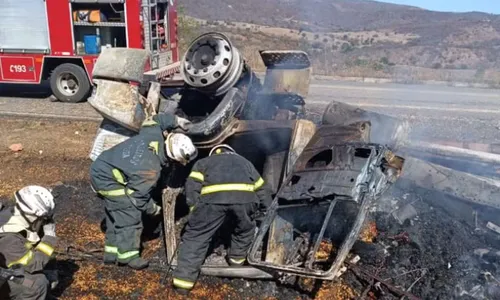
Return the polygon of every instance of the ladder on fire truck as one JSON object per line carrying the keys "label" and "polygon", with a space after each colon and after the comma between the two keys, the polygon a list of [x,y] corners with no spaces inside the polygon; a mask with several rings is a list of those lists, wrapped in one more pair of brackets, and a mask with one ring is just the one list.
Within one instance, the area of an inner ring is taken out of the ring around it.
{"label": "ladder on fire truck", "polygon": [[[151,49],[151,69],[158,69],[162,63],[168,63],[161,61],[160,51],[162,46],[162,41],[159,25],[166,22],[165,18],[166,14],[165,13],[163,19],[160,19],[159,9],[158,4],[159,0],[142,0],[142,19],[144,23],[144,33],[145,49]],[[164,34],[168,36],[168,31],[165,31]],[[159,2],[165,2],[164,0]]]}

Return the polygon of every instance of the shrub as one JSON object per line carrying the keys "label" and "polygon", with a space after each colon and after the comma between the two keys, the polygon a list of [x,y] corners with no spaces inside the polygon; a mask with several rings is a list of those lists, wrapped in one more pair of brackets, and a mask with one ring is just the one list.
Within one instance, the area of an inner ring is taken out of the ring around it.
{"label": "shrub", "polygon": [[388,58],[387,57],[383,57],[380,59],[380,63],[387,65],[389,65],[389,63],[390,63]]}
{"label": "shrub", "polygon": [[442,64],[440,63],[434,63],[432,66],[433,69],[441,69],[442,68]]}
{"label": "shrub", "polygon": [[320,42],[313,42],[311,46],[312,46],[313,49],[321,49],[323,48],[323,44]]}
{"label": "shrub", "polygon": [[346,53],[354,50],[354,47],[349,43],[345,43],[347,42],[343,43],[341,47],[341,51],[342,53]]}

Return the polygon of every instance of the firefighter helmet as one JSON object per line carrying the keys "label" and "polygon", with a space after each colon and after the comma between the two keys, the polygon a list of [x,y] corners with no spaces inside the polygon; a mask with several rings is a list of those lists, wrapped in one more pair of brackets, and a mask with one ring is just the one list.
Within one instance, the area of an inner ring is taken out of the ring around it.
{"label": "firefighter helmet", "polygon": [[197,149],[194,145],[191,139],[187,136],[181,133],[171,133],[167,135],[165,144],[167,156],[172,159],[184,165],[195,159],[197,157],[198,153]]}
{"label": "firefighter helmet", "polygon": [[213,153],[218,154],[225,152],[228,153],[226,152],[232,153],[236,153],[236,151],[230,146],[226,144],[221,144],[212,148],[209,154],[210,157]]}
{"label": "firefighter helmet", "polygon": [[41,186],[31,185],[32,186],[27,186],[15,192],[16,205],[21,211],[23,213],[30,216],[35,216],[38,218],[44,217],[48,217],[52,215],[55,205],[53,196],[49,190]]}

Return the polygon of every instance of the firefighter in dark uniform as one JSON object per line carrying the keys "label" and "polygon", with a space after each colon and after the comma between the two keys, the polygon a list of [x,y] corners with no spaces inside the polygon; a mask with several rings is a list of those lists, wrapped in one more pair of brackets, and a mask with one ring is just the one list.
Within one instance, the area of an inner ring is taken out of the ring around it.
{"label": "firefighter in dark uniform", "polygon": [[53,195],[45,188],[38,186],[26,186],[15,193],[16,205],[13,210],[2,210],[0,223],[0,268],[15,270],[22,270],[20,277],[13,280],[8,280],[0,289],[0,299],[21,299],[25,300],[46,299],[49,291],[49,281],[43,272],[46,265],[53,258],[54,248],[57,241],[55,230],[55,224],[52,218],[54,207]]}
{"label": "firefighter in dark uniform", "polygon": [[227,258],[229,265],[243,265],[246,260],[247,252],[253,240],[256,226],[254,218],[256,213],[266,211],[272,201],[271,194],[260,175],[251,162],[239,155],[229,145],[218,145],[212,149],[208,157],[200,160],[195,163],[187,180],[185,187],[187,202],[191,211],[179,246],[178,263],[173,275],[173,285],[180,293],[185,293],[192,289],[199,275],[200,269],[206,257],[210,242],[213,236],[223,223],[226,217],[233,217],[235,224],[231,237],[231,243]]}
{"label": "firefighter in dark uniform", "polygon": [[90,174],[92,187],[105,200],[106,228],[104,264],[112,264],[127,265],[134,269],[142,269],[148,266],[148,261],[140,257],[140,239],[143,229],[142,214],[156,216],[160,214],[161,207],[155,203],[150,194],[159,180],[162,168],[167,167],[170,160],[176,161],[182,164],[186,164],[197,156],[197,150],[190,139],[185,134],[169,132],[178,127],[187,130],[190,123],[189,121],[171,114],[160,114],[146,120],[143,124],[139,134],[101,153],[91,166]]}

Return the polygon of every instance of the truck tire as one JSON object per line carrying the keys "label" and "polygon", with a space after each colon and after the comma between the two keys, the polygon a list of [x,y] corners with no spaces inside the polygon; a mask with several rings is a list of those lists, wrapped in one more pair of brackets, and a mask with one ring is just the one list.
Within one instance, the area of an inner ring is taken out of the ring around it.
{"label": "truck tire", "polygon": [[77,65],[69,63],[59,65],[53,71],[50,78],[50,85],[52,92],[57,99],[63,102],[77,103],[86,100],[91,90],[91,86],[86,72],[84,69]]}

